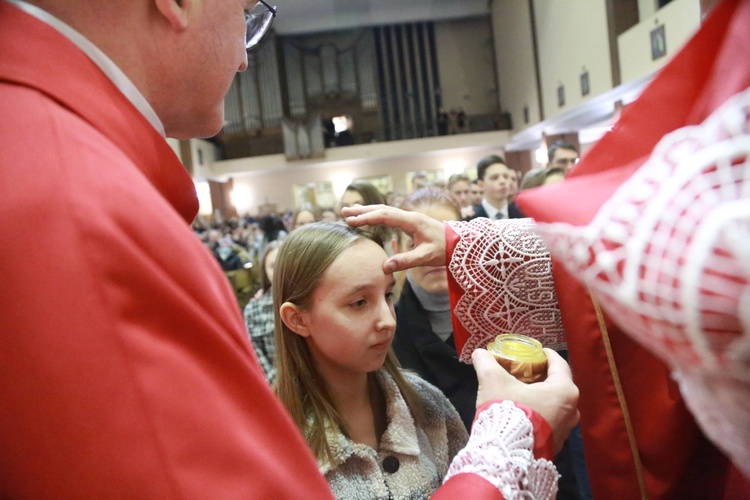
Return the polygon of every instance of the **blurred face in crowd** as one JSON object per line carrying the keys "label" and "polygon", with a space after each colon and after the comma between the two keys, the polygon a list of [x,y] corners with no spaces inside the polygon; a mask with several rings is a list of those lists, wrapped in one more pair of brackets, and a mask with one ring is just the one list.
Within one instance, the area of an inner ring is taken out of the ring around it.
{"label": "blurred face in crowd", "polygon": [[278,252],[278,248],[270,250],[265,259],[264,270],[269,281],[272,282],[276,259]]}
{"label": "blurred face in crowd", "polygon": [[481,204],[483,197],[483,190],[481,186],[477,183],[471,183],[470,188],[470,197],[471,205],[477,205]]}
{"label": "blurred face in crowd", "polygon": [[507,198],[510,193],[512,178],[512,170],[502,163],[496,163],[491,165],[486,169],[482,185],[484,192],[484,197],[492,206],[501,207],[507,203]]}
{"label": "blurred face in crowd", "polygon": [[364,200],[363,196],[357,191],[353,190],[346,190],[341,200],[341,207],[343,208],[352,206],[355,204],[363,204]]}
{"label": "blurred face in crowd", "polygon": [[519,190],[519,183],[518,172],[514,169],[509,169],[510,173],[509,198],[510,197],[512,198]]}
{"label": "blurred face in crowd", "polygon": [[338,219],[334,211],[332,210],[324,210],[321,214],[321,220],[324,221],[334,222]]}
{"label": "blurred face in crowd", "polygon": [[470,188],[471,184],[468,182],[460,180],[452,184],[449,190],[450,194],[458,201],[461,207],[465,207],[471,205],[470,192]]}
{"label": "blurred face in crowd", "polygon": [[308,210],[301,210],[297,215],[294,227],[298,228],[311,223],[315,222],[315,217],[313,213]]}
{"label": "blurred face in crowd", "polygon": [[578,162],[579,156],[575,150],[560,148],[554,152],[554,157],[550,158],[549,165],[550,168],[554,167],[561,168],[567,172]]}
{"label": "blurred face in crowd", "polygon": [[412,192],[417,190],[429,186],[429,179],[423,174],[416,174],[412,179]]}

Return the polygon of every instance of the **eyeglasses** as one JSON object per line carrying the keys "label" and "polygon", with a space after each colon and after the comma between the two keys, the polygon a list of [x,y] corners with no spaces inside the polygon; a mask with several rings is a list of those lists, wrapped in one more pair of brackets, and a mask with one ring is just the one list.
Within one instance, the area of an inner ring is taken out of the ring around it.
{"label": "eyeglasses", "polygon": [[246,31],[246,50],[250,50],[256,47],[268,32],[273,20],[277,13],[276,7],[269,5],[265,0],[260,0],[251,11],[245,11]]}

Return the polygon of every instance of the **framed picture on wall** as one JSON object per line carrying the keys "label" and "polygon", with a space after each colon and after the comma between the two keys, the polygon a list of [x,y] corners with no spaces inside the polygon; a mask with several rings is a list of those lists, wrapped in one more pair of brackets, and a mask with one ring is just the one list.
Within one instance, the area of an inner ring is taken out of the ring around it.
{"label": "framed picture on wall", "polygon": [[384,175],[372,176],[355,179],[357,180],[366,181],[374,185],[378,190],[381,194],[386,195],[389,193],[393,192],[393,180],[391,174],[386,174]]}
{"label": "framed picture on wall", "polygon": [[295,201],[295,205],[298,209],[323,208],[330,208],[334,206],[336,202],[336,198],[333,189],[333,184],[329,181],[324,181],[320,182],[315,182],[296,184],[292,187]]}
{"label": "framed picture on wall", "polygon": [[580,76],[581,96],[585,96],[589,95],[590,91],[590,87],[589,72],[585,70]]}
{"label": "framed picture on wall", "polygon": [[651,50],[652,60],[655,60],[665,56],[667,51],[666,44],[665,26],[666,25],[662,24],[653,29],[650,33],[651,43]]}

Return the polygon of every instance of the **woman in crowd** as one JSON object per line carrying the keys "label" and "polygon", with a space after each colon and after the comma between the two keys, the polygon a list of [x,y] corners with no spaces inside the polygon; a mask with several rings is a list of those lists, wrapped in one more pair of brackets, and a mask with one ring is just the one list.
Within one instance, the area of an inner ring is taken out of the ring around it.
{"label": "woman in crowd", "polygon": [[372,183],[365,181],[354,181],[348,185],[342,197],[341,202],[342,208],[352,206],[356,204],[365,205],[385,204],[385,198]]}
{"label": "woman in crowd", "polygon": [[[348,185],[341,199],[341,208],[350,207],[356,204],[363,205],[378,205],[386,203],[385,197],[372,183],[362,180],[352,182]],[[378,227],[362,228],[378,235],[383,242],[391,240],[391,230],[383,226]]]}
{"label": "woman in crowd", "polygon": [[[340,498],[429,498],[447,477],[464,472],[475,472],[492,481],[509,498],[521,488],[542,496],[554,494],[557,474],[549,461],[532,459],[533,439],[526,439],[516,426],[523,423],[523,416],[506,414],[511,403],[493,404],[478,415],[468,447],[461,450],[467,439],[466,430],[453,406],[438,389],[411,373],[402,371],[390,348],[396,326],[392,301],[393,276],[382,271],[387,256],[376,236],[340,224],[320,222],[294,231],[280,250],[274,275],[274,299],[276,303],[277,393],[304,435],[335,495]],[[526,451],[509,458],[519,443],[526,443]],[[550,351],[553,366],[563,362]],[[522,481],[516,471],[524,471]]]}
{"label": "woman in crowd", "polygon": [[300,209],[295,212],[292,218],[291,225],[291,230],[293,230],[303,226],[317,221],[318,217],[313,210],[306,209]]}
{"label": "woman in crowd", "polygon": [[277,254],[282,241],[276,240],[269,243],[265,248],[260,260],[260,268],[261,288],[258,295],[249,301],[244,310],[245,323],[256,354],[266,377],[272,386],[276,377],[276,369],[274,364],[275,352],[273,294],[271,290],[275,264]]}

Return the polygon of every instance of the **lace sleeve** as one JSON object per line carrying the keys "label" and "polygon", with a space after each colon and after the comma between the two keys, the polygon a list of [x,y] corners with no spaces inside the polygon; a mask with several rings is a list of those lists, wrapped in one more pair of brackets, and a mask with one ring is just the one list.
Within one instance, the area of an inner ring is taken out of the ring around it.
{"label": "lace sleeve", "polygon": [[487,480],[500,490],[506,500],[521,498],[542,499],[555,498],[559,476],[553,463],[545,459],[535,459],[533,454],[534,440],[532,424],[524,412],[509,401],[493,404],[486,410],[479,413],[472,427],[472,432],[468,443],[454,458],[444,481],[448,481],[452,476],[464,473],[473,473]]}
{"label": "lace sleeve", "polygon": [[586,226],[578,227],[561,222],[537,225],[557,261],[587,285],[604,309],[632,337],[643,344],[669,365],[687,403],[705,433],[750,477],[750,88],[730,98],[699,125],[680,128],[663,137],[646,162],[611,195]]}
{"label": "lace sleeve", "polygon": [[480,218],[465,222],[448,222],[451,228],[460,238],[452,254],[449,269],[455,280],[464,292],[454,308],[454,315],[470,335],[460,354],[461,361],[468,362],[474,349],[486,346],[496,335],[509,332],[522,334],[537,338],[544,346],[557,350],[567,348],[560,312],[551,271],[550,255],[544,242],[535,232],[535,225],[532,219],[509,219],[496,221]]}

